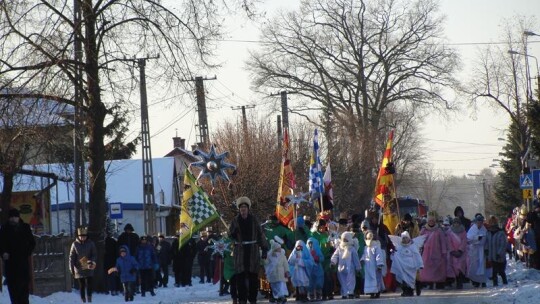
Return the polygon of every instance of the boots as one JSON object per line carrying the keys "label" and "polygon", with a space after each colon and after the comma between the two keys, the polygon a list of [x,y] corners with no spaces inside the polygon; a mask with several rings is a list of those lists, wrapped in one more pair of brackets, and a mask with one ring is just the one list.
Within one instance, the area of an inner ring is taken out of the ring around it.
{"label": "boots", "polygon": [[421,295],[421,291],[422,287],[421,282],[417,281],[416,281],[415,285],[416,289],[415,287],[416,291],[416,295],[419,296]]}

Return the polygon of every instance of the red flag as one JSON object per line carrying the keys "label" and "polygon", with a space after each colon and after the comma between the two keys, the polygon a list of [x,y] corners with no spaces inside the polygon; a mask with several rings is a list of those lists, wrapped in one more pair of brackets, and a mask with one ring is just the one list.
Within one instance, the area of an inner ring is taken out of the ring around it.
{"label": "red flag", "polygon": [[386,201],[395,198],[393,174],[395,170],[392,162],[392,158],[393,130],[392,130],[389,135],[388,141],[386,147],[383,157],[381,166],[378,175],[376,182],[374,200],[379,206],[384,207],[385,197],[387,195]]}
{"label": "red flag", "polygon": [[284,132],[283,143],[283,149],[281,166],[280,171],[280,179],[278,188],[278,192],[276,208],[276,216],[280,222],[287,226],[289,221],[293,219],[293,211],[294,205],[289,206],[289,201],[286,197],[293,194],[293,191],[296,187],[294,176],[291,164],[289,158],[289,140],[288,131],[286,128]]}

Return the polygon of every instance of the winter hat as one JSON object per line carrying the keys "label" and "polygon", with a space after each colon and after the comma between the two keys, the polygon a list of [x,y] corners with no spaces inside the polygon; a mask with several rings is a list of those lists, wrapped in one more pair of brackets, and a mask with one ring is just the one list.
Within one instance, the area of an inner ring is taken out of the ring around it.
{"label": "winter hat", "polygon": [[243,196],[236,199],[235,204],[237,207],[238,209],[242,204],[246,204],[248,208],[251,208],[251,200],[247,197]]}
{"label": "winter hat", "polygon": [[20,213],[18,209],[17,209],[14,208],[9,210],[8,215],[9,218],[14,217],[20,217]]}
{"label": "winter hat", "polygon": [[140,241],[144,241],[142,240],[147,241],[147,236],[144,236],[144,235],[140,237]]}
{"label": "winter hat", "polygon": [[450,220],[447,216],[445,219],[444,217],[443,224],[443,225],[448,226],[446,225],[450,225]]}
{"label": "winter hat", "polygon": [[276,242],[281,245],[285,244],[284,243],[284,240],[280,237],[276,235],[275,235],[273,239]]}
{"label": "winter hat", "polygon": [[326,221],[325,220],[321,218],[322,219],[319,219],[318,223],[318,227],[322,227],[326,225]]}
{"label": "winter hat", "polygon": [[347,232],[343,232],[341,236],[341,241],[343,241],[351,243],[353,238],[353,233],[348,231]]}
{"label": "winter hat", "polygon": [[483,215],[479,213],[478,212],[475,216],[474,220],[477,222],[483,222],[485,219]]}
{"label": "winter hat", "polygon": [[123,252],[127,252],[127,250],[125,246],[121,246],[123,247],[120,247],[119,251],[120,253]]}
{"label": "winter hat", "polygon": [[454,211],[454,216],[458,217],[458,214],[456,213],[460,212],[462,217],[463,215],[464,217],[464,211],[462,207],[461,206],[457,206]]}
{"label": "winter hat", "polygon": [[455,223],[461,224],[461,222],[460,218],[456,217],[452,219],[452,224],[457,224]]}
{"label": "winter hat", "polygon": [[129,231],[133,232],[134,230],[133,226],[129,223],[124,227],[124,231]]}
{"label": "winter hat", "polygon": [[411,222],[412,220],[412,216],[408,213],[407,212],[404,216],[404,221],[408,221]]}
{"label": "winter hat", "polygon": [[488,220],[487,223],[490,226],[498,226],[499,222],[497,217],[493,215],[491,215]]}

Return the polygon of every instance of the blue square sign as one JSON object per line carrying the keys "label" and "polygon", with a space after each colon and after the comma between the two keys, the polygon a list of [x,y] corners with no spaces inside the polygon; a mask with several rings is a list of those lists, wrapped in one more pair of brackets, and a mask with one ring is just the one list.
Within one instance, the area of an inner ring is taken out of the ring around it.
{"label": "blue square sign", "polygon": [[123,218],[123,214],[122,203],[110,203],[109,206],[109,211],[110,219],[121,219]]}
{"label": "blue square sign", "polygon": [[532,189],[533,187],[533,174],[523,174],[521,175],[520,176],[520,188],[523,189]]}

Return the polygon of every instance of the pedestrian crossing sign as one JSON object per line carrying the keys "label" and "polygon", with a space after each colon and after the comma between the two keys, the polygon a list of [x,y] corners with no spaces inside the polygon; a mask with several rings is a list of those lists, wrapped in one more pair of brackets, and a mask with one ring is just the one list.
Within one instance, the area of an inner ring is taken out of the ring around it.
{"label": "pedestrian crossing sign", "polygon": [[523,189],[531,189],[533,188],[533,184],[532,175],[530,174],[523,174],[521,175],[520,176],[520,188]]}

